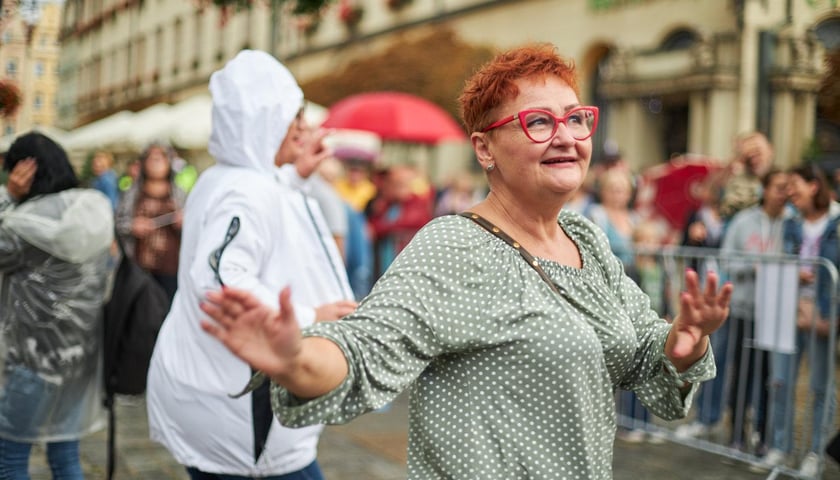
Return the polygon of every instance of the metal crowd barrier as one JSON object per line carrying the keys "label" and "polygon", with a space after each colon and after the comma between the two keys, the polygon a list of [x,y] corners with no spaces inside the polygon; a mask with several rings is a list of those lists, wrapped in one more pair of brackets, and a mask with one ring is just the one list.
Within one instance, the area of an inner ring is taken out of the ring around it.
{"label": "metal crowd barrier", "polygon": [[[714,249],[677,247],[652,250],[637,246],[637,258],[648,256],[659,267],[662,289],[661,296],[665,313],[673,318],[679,313],[679,293],[685,290],[684,275],[686,268],[694,268],[703,278],[706,271],[716,271],[722,279],[731,281],[735,287],[729,320],[711,339],[718,369],[716,380],[704,382],[694,399],[689,419],[669,422],[645,414],[622,392],[617,393],[617,420],[620,432],[641,432],[656,439],[674,442],[744,463],[754,471],[766,471],[768,478],[820,478],[825,468],[825,446],[837,430],[835,418],[835,367],[838,302],[838,271],[825,257],[803,260],[791,255],[724,254]],[[827,288],[830,299],[827,336],[818,331],[819,309],[815,307],[807,314],[809,289],[799,284],[800,270],[821,272],[819,288]],[[819,470],[816,476],[804,476],[799,469],[803,458],[810,450],[819,454]],[[767,464],[767,450],[775,447],[787,452],[785,462],[777,465]],[[797,318],[804,322],[810,318],[811,327],[797,327]],[[825,388],[812,389],[811,384]]]}

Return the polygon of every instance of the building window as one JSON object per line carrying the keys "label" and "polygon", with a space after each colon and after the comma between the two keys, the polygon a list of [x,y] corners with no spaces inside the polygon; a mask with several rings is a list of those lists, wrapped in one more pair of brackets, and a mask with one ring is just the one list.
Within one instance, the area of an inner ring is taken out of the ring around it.
{"label": "building window", "polygon": [[831,50],[840,49],[840,18],[832,18],[821,23],[816,27],[815,32],[817,37],[823,44],[827,50]]}
{"label": "building window", "polygon": [[9,60],[6,65],[6,72],[7,76],[13,78],[16,76],[17,70],[17,62],[14,60]]}
{"label": "building window", "polygon": [[45,68],[43,62],[39,61],[35,63],[34,71],[36,78],[42,78],[45,72]]}
{"label": "building window", "polygon": [[41,94],[37,94],[34,99],[33,103],[33,107],[35,111],[40,111],[41,108],[43,104],[43,99]]}
{"label": "building window", "polygon": [[182,21],[179,17],[174,23],[173,34],[173,44],[175,47],[173,50],[173,75],[177,75],[177,73],[181,64],[181,48],[183,37],[183,30]]}
{"label": "building window", "polygon": [[203,36],[203,25],[204,21],[203,10],[197,10],[195,14],[194,23],[194,44],[193,69],[197,70],[200,64],[200,60],[202,56]]}
{"label": "building window", "polygon": [[681,29],[673,32],[667,36],[659,48],[664,51],[672,51],[689,49],[698,41],[699,37],[695,32],[688,30]]}
{"label": "building window", "polygon": [[2,42],[5,44],[7,44],[11,42],[12,37],[11,32],[7,31],[3,32],[2,37]]}
{"label": "building window", "polygon": [[6,125],[4,131],[6,136],[7,135],[12,135],[14,132],[14,127],[10,125]]}

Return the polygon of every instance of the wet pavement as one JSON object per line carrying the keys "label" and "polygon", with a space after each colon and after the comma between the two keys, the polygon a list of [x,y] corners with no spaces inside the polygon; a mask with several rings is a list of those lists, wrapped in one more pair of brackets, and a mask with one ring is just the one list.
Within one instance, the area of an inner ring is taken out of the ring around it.
{"label": "wet pavement", "polygon": [[[406,478],[407,410],[407,399],[401,396],[387,411],[370,413],[346,425],[326,427],[320,441],[319,458],[326,480],[401,480]],[[669,479],[713,480],[767,479],[770,474],[750,472],[747,464],[670,442],[656,444],[648,442],[632,443],[617,439],[614,463],[614,480]],[[118,398],[118,462],[115,480],[161,479],[188,480],[188,476],[163,447],[149,440],[143,398]],[[106,433],[102,431],[83,439],[81,449],[86,480],[100,480],[105,478],[106,460]],[[41,448],[35,448],[30,467],[33,480],[46,480],[50,478]],[[831,462],[823,479],[828,480],[840,480],[840,468]],[[794,478],[781,475],[774,478]]]}

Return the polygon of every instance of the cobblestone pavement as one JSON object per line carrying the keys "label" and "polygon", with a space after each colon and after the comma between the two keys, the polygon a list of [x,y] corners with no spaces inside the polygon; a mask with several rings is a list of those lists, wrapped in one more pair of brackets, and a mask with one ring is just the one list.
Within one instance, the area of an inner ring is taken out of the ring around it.
{"label": "cobblestone pavement", "polygon": [[[406,397],[401,397],[386,411],[368,414],[346,425],[327,427],[322,435],[319,450],[319,460],[327,480],[402,480],[406,478],[407,402]],[[614,480],[671,480],[675,479],[718,480],[765,479],[769,475],[751,472],[746,464],[728,460],[719,456],[667,442],[660,444],[645,443],[631,444],[617,439],[614,463]],[[187,475],[163,447],[148,440],[145,405],[141,398],[118,399],[118,467],[115,480],[188,480]],[[81,447],[86,480],[100,480],[105,478],[106,452],[106,436],[104,431],[84,439]],[[46,480],[50,478],[41,448],[35,448],[30,466],[33,480]],[[840,471],[836,464],[831,464],[823,480],[840,480]]]}

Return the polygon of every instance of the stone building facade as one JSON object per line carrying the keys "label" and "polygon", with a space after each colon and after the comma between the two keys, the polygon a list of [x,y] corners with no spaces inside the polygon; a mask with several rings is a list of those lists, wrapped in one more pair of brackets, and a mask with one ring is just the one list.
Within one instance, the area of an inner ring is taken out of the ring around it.
{"label": "stone building facade", "polygon": [[22,96],[22,103],[16,114],[12,117],[0,120],[2,127],[1,136],[11,136],[28,131],[34,127],[49,127],[55,124],[57,117],[57,97],[59,78],[58,64],[60,48],[58,40],[62,6],[59,1],[46,1],[42,2],[24,1],[16,8],[9,8],[4,13],[0,27],[0,58],[1,76],[12,81],[19,86]]}
{"label": "stone building facade", "polygon": [[735,134],[757,129],[766,132],[775,145],[780,166],[797,163],[815,133],[817,91],[822,80],[825,51],[840,48],[840,10],[837,0],[337,0],[316,17],[293,15],[289,3],[274,7],[270,2],[255,2],[253,8],[236,12],[201,6],[188,0],[66,0],[62,31],[63,44],[59,109],[61,127],[72,128],[124,109],[136,111],[159,102],[174,103],[206,90],[209,75],[242,48],[260,48],[277,55],[303,81],[335,72],[342,64],[384,50],[398,41],[446,26],[469,42],[501,49],[530,41],[550,41],[578,64],[582,79],[582,103],[597,104],[602,110],[602,126],[596,139],[596,157],[607,142],[616,144],[635,168],[661,163],[674,154],[690,153],[727,160]]}

